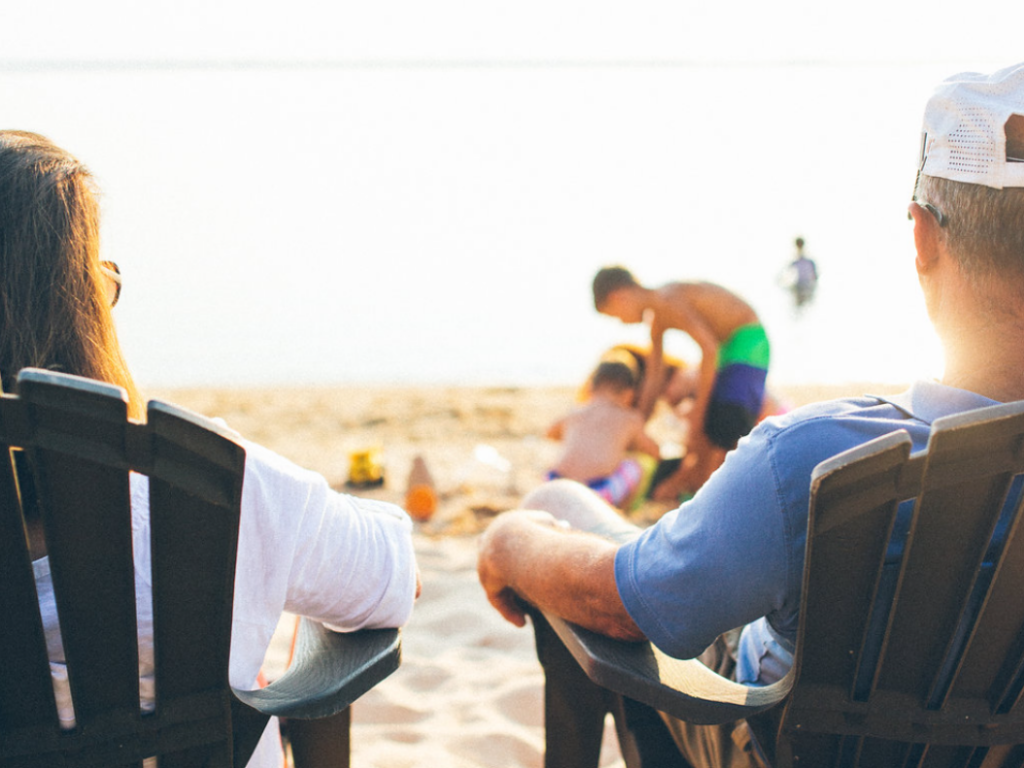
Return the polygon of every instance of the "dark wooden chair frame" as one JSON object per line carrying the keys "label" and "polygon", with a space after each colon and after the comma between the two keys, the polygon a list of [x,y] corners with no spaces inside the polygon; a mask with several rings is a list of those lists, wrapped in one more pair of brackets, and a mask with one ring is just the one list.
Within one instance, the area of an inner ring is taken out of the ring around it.
{"label": "dark wooden chair frame", "polygon": [[[323,737],[326,747],[302,747],[318,765],[348,765],[348,705],[397,668],[401,654],[397,629],[338,634],[303,619],[294,660],[287,673],[265,689],[250,691],[232,689],[227,678],[235,563],[245,451],[229,431],[204,418],[165,403],[150,401],[144,425],[127,419],[127,396],[120,388],[77,377],[27,369],[19,375],[16,394],[0,396],[0,442],[7,460],[0,467],[0,720],[0,768],[64,766],[140,767],[144,758],[159,754],[162,768],[197,766],[243,768],[272,714],[287,718],[299,733],[305,728]],[[156,707],[153,713],[140,712],[135,588],[128,472],[150,476]],[[76,718],[74,729],[60,729],[26,531],[37,519],[44,530]]]}
{"label": "dark wooden chair frame", "polygon": [[550,624],[593,682],[686,721],[708,725],[773,715],[777,730],[776,766],[915,766],[938,767],[1024,766],[1024,542],[1020,524],[1024,505],[1024,403],[1009,403],[936,420],[926,450],[911,456],[911,438],[903,431],[885,436],[819,464],[813,475],[800,624],[794,666],[784,679],[768,687],[746,687],[720,677],[696,661],[670,659],[648,643],[619,643],[547,615]]}

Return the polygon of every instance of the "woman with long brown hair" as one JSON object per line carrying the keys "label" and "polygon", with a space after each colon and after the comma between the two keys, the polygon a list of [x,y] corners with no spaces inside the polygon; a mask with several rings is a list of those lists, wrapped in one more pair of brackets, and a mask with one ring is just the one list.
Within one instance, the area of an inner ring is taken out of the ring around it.
{"label": "woman with long brown hair", "polygon": [[0,374],[4,388],[9,389],[20,368],[32,366],[76,374],[121,386],[129,393],[130,413],[139,417],[142,405],[118,343],[111,311],[111,297],[120,291],[118,268],[99,258],[99,209],[91,173],[71,155],[38,134],[0,130],[0,356]]}
{"label": "woman with long brown hair", "polygon": [[[365,501],[333,492],[321,476],[300,468],[260,446],[245,442],[246,459],[236,572],[229,678],[232,686],[252,689],[282,610],[311,617],[340,630],[399,626],[407,620],[419,587],[407,516],[394,505]],[[116,266],[100,259],[98,195],[88,170],[72,156],[39,134],[0,130],[0,374],[5,388],[12,387],[20,369],[31,366],[84,376],[124,387],[129,396],[131,414],[140,419],[145,412],[119,346],[111,312],[122,287]],[[30,524],[29,538],[61,723],[70,728],[76,721],[61,644],[42,527]],[[136,598],[140,633],[140,672],[143,709],[153,706],[152,608],[144,589]],[[132,530],[145,531],[149,526],[148,478],[131,475]],[[277,768],[283,764],[279,740],[269,728],[249,763],[249,768]],[[137,584],[150,585],[149,537],[133,536]]]}

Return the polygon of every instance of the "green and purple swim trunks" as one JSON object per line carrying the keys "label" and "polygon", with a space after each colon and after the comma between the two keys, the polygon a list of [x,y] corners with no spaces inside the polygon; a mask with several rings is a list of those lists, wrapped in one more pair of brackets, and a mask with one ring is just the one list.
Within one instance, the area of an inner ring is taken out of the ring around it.
{"label": "green and purple swim trunks", "polygon": [[705,433],[713,444],[727,450],[733,449],[739,439],[750,432],[757,423],[762,409],[770,354],[769,342],[763,327],[759,323],[739,327],[719,348],[716,377],[705,418]]}

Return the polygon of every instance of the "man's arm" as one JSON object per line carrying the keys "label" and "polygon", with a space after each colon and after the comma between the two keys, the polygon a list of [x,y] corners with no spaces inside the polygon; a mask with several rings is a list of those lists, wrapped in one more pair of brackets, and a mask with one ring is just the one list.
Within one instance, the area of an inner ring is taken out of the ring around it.
{"label": "man's arm", "polygon": [[642,415],[645,421],[650,418],[663,388],[664,376],[663,341],[665,326],[659,322],[657,315],[652,319],[651,332],[651,349],[645,360],[643,382],[636,406]]}
{"label": "man's arm", "polygon": [[686,331],[700,347],[702,355],[694,400],[689,416],[691,427],[690,442],[703,440],[705,418],[716,376],[719,345],[718,339],[704,321],[693,316]]}
{"label": "man's arm", "polygon": [[645,638],[626,610],[619,595],[615,578],[615,558],[617,546],[604,538],[559,527],[551,516],[545,513],[518,511],[499,515],[481,538],[477,574],[490,602],[509,622],[521,627],[525,625],[525,614],[518,598],[584,627],[618,639],[639,641]]}
{"label": "man's arm", "polygon": [[[677,306],[675,318],[679,329],[691,336],[701,349],[701,359],[693,404],[687,416],[689,430],[686,441],[686,453],[690,456],[699,456],[709,450],[709,444],[705,430],[705,418],[716,378],[719,341],[703,317],[685,306]],[[693,459],[681,463],[676,473],[659,484],[653,494],[654,499],[660,501],[675,501],[686,484]]]}
{"label": "man's arm", "polygon": [[546,433],[546,437],[553,440],[562,440],[564,435],[564,429],[565,419],[562,418],[550,425]]}

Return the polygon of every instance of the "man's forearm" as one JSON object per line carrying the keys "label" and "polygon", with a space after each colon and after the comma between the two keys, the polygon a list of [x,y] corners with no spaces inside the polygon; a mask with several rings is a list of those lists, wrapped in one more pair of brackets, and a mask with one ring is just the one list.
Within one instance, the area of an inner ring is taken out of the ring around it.
{"label": "man's forearm", "polygon": [[696,433],[691,435],[691,441],[701,440],[703,437],[707,411],[714,386],[717,370],[716,362],[717,348],[711,356],[705,351],[702,358],[698,382],[689,420]]}
{"label": "man's forearm", "polygon": [[656,326],[652,328],[652,342],[651,349],[645,360],[645,370],[640,394],[637,403],[637,408],[643,415],[645,419],[649,419],[653,412],[664,385],[663,329]]}
{"label": "man's forearm", "polygon": [[626,612],[615,583],[614,563],[617,546],[603,538],[560,528],[531,518],[530,513],[514,512],[499,516],[482,538],[478,570],[481,582],[492,604],[512,623],[522,627],[525,620],[516,597],[582,626],[619,639],[639,640],[645,637]]}

